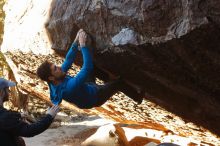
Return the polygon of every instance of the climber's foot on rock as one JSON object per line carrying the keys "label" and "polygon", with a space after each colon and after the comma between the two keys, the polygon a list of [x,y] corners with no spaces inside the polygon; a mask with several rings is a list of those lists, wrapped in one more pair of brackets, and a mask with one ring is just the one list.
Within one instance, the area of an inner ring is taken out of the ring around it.
{"label": "climber's foot on rock", "polygon": [[134,84],[126,80],[124,81],[123,79],[124,85],[123,89],[122,87],[122,92],[123,92],[130,98],[138,104],[141,104],[143,100],[144,96],[144,92],[145,94],[144,90],[137,85]]}

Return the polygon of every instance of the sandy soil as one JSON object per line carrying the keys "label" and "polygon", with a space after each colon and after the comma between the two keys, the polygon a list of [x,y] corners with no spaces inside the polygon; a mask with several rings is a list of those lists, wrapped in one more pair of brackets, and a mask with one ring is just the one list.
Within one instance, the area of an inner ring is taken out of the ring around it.
{"label": "sandy soil", "polygon": [[[106,124],[113,123],[113,121],[108,120],[101,118],[97,116],[86,116],[82,117],[76,116],[75,118],[71,118],[58,116],[58,118],[56,118],[54,123],[44,132],[43,133],[32,138],[24,138],[27,146],[80,146],[80,143],[86,139],[88,137],[95,132],[98,127]],[[64,122],[57,122],[61,119],[65,118],[69,119],[68,121]]]}

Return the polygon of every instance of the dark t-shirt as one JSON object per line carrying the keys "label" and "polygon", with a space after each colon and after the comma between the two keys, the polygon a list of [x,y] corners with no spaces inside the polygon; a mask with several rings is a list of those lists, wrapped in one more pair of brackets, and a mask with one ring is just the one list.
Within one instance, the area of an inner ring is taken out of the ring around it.
{"label": "dark t-shirt", "polygon": [[21,117],[20,113],[8,110],[2,107],[0,107],[0,146],[17,146],[17,140],[19,136],[26,137],[32,137],[43,132],[44,131],[49,127],[53,120],[52,116],[48,114],[43,118],[37,122],[33,123],[34,124],[29,124],[25,122],[21,119]]}

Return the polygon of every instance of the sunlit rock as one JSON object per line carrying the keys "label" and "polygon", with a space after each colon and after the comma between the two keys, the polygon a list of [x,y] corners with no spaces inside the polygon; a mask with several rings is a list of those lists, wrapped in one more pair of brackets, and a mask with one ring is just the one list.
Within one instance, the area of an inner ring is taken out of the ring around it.
{"label": "sunlit rock", "polygon": [[82,144],[82,146],[111,146],[147,146],[161,144],[161,146],[177,146],[179,145],[184,146],[195,145],[199,145],[202,144],[198,141],[193,140],[188,138],[175,135],[167,135],[167,133],[163,131],[142,128],[138,128],[134,126],[133,127],[128,125],[127,126],[123,126],[123,124],[110,124],[99,127],[95,133],[85,140]]}
{"label": "sunlit rock", "polygon": [[117,34],[112,38],[112,42],[116,45],[122,45],[131,44],[138,45],[137,38],[137,34],[134,34],[136,33],[132,30],[128,28],[125,28],[123,29]]}
{"label": "sunlit rock", "polygon": [[47,21],[49,14],[50,7],[52,0],[30,0],[18,1],[8,0],[4,6],[4,10],[6,14],[5,20],[4,31],[3,42],[1,47],[1,51],[5,52],[8,51],[12,51],[19,50],[23,52],[32,52],[38,54],[48,54],[53,52],[51,49],[51,43],[48,37],[47,31],[45,28],[45,24]]}

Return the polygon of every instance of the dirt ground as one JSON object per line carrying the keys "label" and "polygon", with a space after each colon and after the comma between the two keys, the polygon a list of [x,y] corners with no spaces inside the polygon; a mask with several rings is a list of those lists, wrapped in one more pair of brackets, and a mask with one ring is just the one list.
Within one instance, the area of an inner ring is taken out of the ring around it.
{"label": "dirt ground", "polygon": [[[82,142],[88,137],[94,133],[98,127],[106,124],[113,123],[113,121],[108,120],[101,118],[97,116],[89,116],[79,119],[71,119],[67,122],[63,123],[55,122],[51,125],[49,129],[48,129],[44,132],[43,133],[32,138],[24,138],[27,146],[80,146],[81,142]],[[66,117],[61,117],[64,118]]]}

